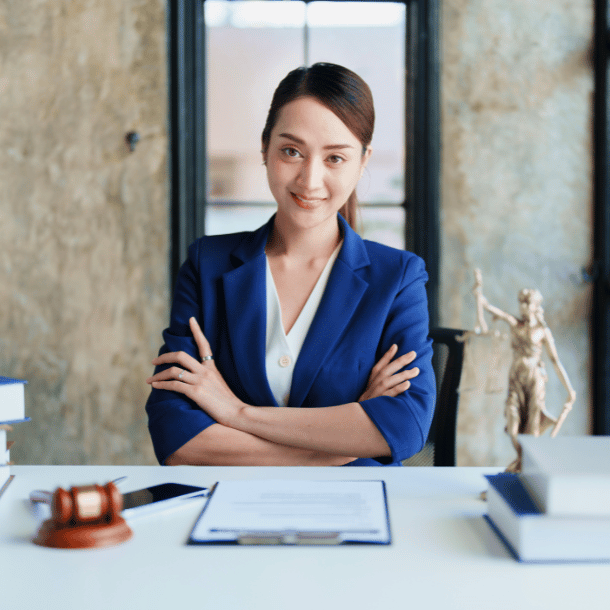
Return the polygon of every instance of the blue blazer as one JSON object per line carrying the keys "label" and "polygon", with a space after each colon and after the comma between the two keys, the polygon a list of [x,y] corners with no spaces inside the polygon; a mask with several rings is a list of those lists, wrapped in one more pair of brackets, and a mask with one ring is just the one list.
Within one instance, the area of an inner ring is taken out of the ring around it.
{"label": "blue blazer", "polygon": [[[415,349],[417,357],[413,365],[421,370],[407,391],[396,397],[378,397],[359,403],[386,439],[392,453],[392,458],[360,458],[349,465],[400,465],[400,461],[419,451],[425,443],[433,415],[436,387],[431,364],[432,347],[428,334],[428,316],[425,286],[427,276],[423,261],[414,254],[361,239],[341,216],[337,215],[344,241],[295,366],[289,400],[289,408],[318,408],[357,401],[364,390],[372,368],[393,343],[398,344],[398,355]],[[203,237],[192,244],[177,281],[169,326],[163,333],[164,344],[159,353],[182,350],[198,358],[198,351],[189,327],[188,319],[195,315],[210,345],[219,371],[237,396],[249,405],[277,406],[266,377],[265,360],[266,330],[266,266],[264,250],[273,221],[273,216],[268,223],[256,231]],[[162,465],[168,456],[215,421],[190,400],[178,393],[152,388],[146,407],[149,420],[149,429],[157,458]]]}

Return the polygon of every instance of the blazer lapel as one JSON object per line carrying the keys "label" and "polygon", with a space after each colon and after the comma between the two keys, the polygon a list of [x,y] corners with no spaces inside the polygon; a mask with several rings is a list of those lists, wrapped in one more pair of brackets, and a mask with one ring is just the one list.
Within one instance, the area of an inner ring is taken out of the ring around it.
{"label": "blazer lapel", "polygon": [[245,394],[252,400],[253,404],[271,406],[276,404],[267,380],[265,364],[266,336],[266,314],[265,275],[266,271],[264,250],[267,240],[269,230],[273,221],[273,217],[269,222],[244,240],[230,255],[236,268],[222,275],[229,340],[237,374]]}
{"label": "blazer lapel", "polygon": [[356,270],[370,264],[367,252],[362,240],[347,224],[343,217],[338,215],[344,238],[344,242],[329,278],[321,301],[304,342],[295,367],[289,401],[289,407],[301,407],[314,380],[325,360],[335,347],[343,332],[357,308],[362,297],[368,287],[368,283],[357,274]]}

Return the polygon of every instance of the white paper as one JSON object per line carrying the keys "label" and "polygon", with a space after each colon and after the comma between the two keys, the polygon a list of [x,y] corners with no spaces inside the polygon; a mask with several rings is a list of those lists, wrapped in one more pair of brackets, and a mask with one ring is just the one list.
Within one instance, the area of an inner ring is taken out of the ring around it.
{"label": "white paper", "polygon": [[274,532],[295,533],[309,533],[338,532],[342,541],[390,543],[390,536],[383,481],[312,481],[290,480],[249,480],[245,481],[220,481],[192,531],[191,542],[210,542],[233,541],[244,535]]}

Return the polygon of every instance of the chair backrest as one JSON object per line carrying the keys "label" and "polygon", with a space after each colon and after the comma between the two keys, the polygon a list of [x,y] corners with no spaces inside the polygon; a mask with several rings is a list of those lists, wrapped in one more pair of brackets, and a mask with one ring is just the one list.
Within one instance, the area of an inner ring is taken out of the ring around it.
{"label": "chair backrest", "polygon": [[460,340],[464,334],[464,330],[437,327],[430,329],[429,335],[433,342],[434,355],[432,361],[436,376],[437,390],[437,401],[433,420],[426,444],[420,452],[403,462],[404,466],[456,466],[456,436],[459,396],[458,389],[462,370],[464,345]]}

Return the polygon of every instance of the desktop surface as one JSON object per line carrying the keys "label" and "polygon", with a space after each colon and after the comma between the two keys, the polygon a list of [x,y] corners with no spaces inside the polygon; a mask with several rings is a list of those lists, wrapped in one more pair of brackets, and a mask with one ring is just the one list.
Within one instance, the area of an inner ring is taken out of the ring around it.
{"label": "desktop surface", "polygon": [[[461,610],[486,607],[511,610],[607,609],[610,603],[607,593],[610,564],[519,565],[508,553],[484,521],[485,505],[479,494],[488,487],[484,475],[498,472],[497,468],[275,468],[112,466],[13,466],[14,479],[0,500],[0,606],[4,608],[86,609],[111,608],[150,609],[178,608],[323,610],[328,609],[416,608]],[[70,550],[43,548],[31,543],[41,519],[27,501],[31,490],[103,483],[127,475],[120,487],[122,493],[168,481],[210,487],[217,481],[240,479],[293,479],[324,480],[383,479],[386,484],[392,539],[391,546],[363,545],[326,547],[187,546],[186,542],[206,499],[199,498],[166,512],[152,514],[130,521],[134,538],[118,546],[98,549]]]}

